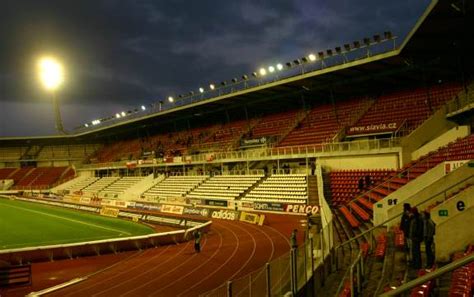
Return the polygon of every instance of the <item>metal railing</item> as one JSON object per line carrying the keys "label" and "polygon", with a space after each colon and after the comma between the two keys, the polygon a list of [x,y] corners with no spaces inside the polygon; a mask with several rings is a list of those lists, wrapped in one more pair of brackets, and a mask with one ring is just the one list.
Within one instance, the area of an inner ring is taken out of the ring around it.
{"label": "metal railing", "polygon": [[474,254],[472,254],[464,257],[435,270],[422,276],[417,278],[402,285],[394,290],[386,292],[380,295],[380,297],[399,296],[403,293],[418,286],[426,283],[429,281],[437,278],[460,267],[467,265],[472,262],[474,262]]}
{"label": "metal railing", "polygon": [[[176,162],[167,163],[157,159],[156,163],[152,164],[138,164],[137,167],[172,166],[191,164],[244,161],[250,161],[266,159],[289,158],[314,157],[324,155],[329,155],[339,152],[343,153],[352,152],[364,152],[385,149],[395,149],[400,147],[400,138],[393,138],[391,139],[375,139],[364,141],[355,141],[347,142],[327,143],[315,145],[292,146],[284,147],[263,148],[252,150],[228,151],[219,151],[208,153],[197,154],[179,157]],[[91,170],[105,168],[126,168],[125,161],[112,162],[89,164],[85,164],[78,170]]]}

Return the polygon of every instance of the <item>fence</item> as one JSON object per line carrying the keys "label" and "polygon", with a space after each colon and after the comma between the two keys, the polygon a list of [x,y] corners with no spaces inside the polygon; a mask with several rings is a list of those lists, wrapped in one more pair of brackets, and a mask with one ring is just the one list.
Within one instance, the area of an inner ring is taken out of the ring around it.
{"label": "fence", "polygon": [[263,296],[283,296],[288,293],[295,293],[304,289],[309,281],[331,253],[333,233],[332,223],[317,232],[314,229],[307,233],[306,239],[301,245],[296,248],[292,248],[289,252],[267,263],[261,268],[243,277],[231,280],[212,290],[199,296],[202,297],[210,297]]}

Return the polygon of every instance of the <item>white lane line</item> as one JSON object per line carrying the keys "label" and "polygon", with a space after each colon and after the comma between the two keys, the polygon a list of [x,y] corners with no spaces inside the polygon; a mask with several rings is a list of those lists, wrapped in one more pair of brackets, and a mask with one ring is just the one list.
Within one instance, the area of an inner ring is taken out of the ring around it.
{"label": "white lane line", "polygon": [[107,227],[102,226],[91,223],[86,222],[72,219],[60,216],[47,213],[26,208],[19,207],[6,204],[2,204],[2,206],[4,206],[30,212],[35,213],[46,216],[53,217],[59,219],[89,226],[97,228],[115,232],[122,234],[130,235],[133,234],[122,230],[121,230],[113,228]]}

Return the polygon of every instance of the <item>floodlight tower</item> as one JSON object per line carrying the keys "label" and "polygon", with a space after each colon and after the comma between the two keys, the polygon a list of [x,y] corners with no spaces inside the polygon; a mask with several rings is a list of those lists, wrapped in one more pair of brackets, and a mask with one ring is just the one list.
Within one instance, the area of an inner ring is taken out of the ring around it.
{"label": "floodlight tower", "polygon": [[66,131],[64,130],[58,101],[57,99],[56,92],[64,80],[63,67],[58,61],[53,58],[49,57],[41,58],[38,64],[39,68],[39,77],[45,89],[51,93],[55,115],[55,121],[56,129],[59,134],[66,134]]}

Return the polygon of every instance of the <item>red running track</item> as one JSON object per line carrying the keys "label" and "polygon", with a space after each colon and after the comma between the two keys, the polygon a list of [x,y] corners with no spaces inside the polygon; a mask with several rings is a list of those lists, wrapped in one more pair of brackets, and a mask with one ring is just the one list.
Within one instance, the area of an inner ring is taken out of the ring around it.
{"label": "red running track", "polygon": [[[70,279],[80,276],[89,276],[86,280],[53,293],[46,296],[173,296],[196,296],[220,286],[228,280],[236,279],[263,267],[265,263],[280,256],[289,251],[289,244],[288,239],[291,231],[297,223],[297,218],[279,216],[270,225],[258,226],[240,222],[233,222],[214,219],[210,233],[204,235],[202,243],[202,253],[195,254],[192,241],[185,243],[160,247],[139,252],[132,252],[121,256],[113,265],[109,262],[107,267],[88,275],[84,274],[78,275],[83,265],[88,265],[88,262],[74,263],[75,267]],[[63,264],[77,260],[65,260]],[[7,296],[15,296],[11,290]],[[90,258],[100,258],[104,256]]]}

